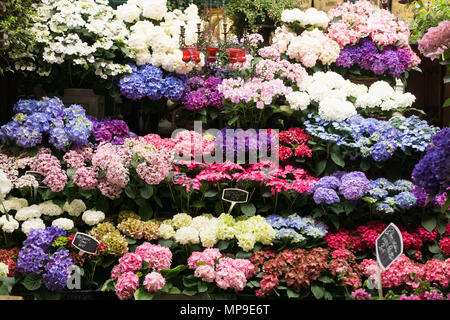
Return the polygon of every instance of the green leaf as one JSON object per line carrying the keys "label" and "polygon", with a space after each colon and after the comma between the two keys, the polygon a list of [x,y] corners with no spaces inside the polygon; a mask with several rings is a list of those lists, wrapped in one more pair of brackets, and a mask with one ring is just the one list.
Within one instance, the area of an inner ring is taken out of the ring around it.
{"label": "green leaf", "polygon": [[108,279],[103,285],[101,289],[101,291],[106,292],[114,291],[115,289],[114,281],[112,279]]}
{"label": "green leaf", "polygon": [[177,243],[174,240],[170,239],[159,239],[158,242],[159,245],[162,246],[169,248],[171,248]]}
{"label": "green leaf", "polygon": [[125,193],[130,199],[134,199],[136,198],[136,194],[132,187],[130,186],[132,185],[127,185],[125,188]]}
{"label": "green leaf", "polygon": [[140,189],[140,193],[141,197],[147,200],[148,199],[150,199],[153,194],[154,191],[152,186],[150,185],[145,185],[144,187]]}
{"label": "green leaf", "polygon": [[320,286],[314,284],[311,286],[311,290],[316,299],[322,299],[325,293],[325,289]]}
{"label": "green leaf", "polygon": [[206,204],[204,201],[196,200],[198,201],[194,201],[191,206],[194,208],[203,208],[207,205]]}
{"label": "green leaf", "polygon": [[78,169],[79,168],[71,168],[67,169],[67,176],[72,179],[73,178],[75,174]]}
{"label": "green leaf", "polygon": [[370,169],[370,162],[365,159],[363,159],[362,161],[361,159],[360,166],[360,167],[362,171],[366,171]]}
{"label": "green leaf", "polygon": [[345,166],[345,162],[342,158],[340,154],[336,153],[331,153],[331,158],[335,164],[341,167],[343,167]]}
{"label": "green leaf", "polygon": [[441,252],[439,246],[436,244],[431,244],[428,246],[428,250],[432,253],[435,254],[437,254]]}
{"label": "green leaf", "polygon": [[196,290],[186,289],[185,289],[182,291],[183,295],[192,296],[194,296],[197,292]]}
{"label": "green leaf", "polygon": [[444,84],[449,83],[450,83],[450,75],[445,75],[443,79]]}
{"label": "green leaf", "polygon": [[1,283],[3,284],[0,284],[0,295],[7,296],[9,296],[10,292],[8,289],[8,288],[5,284]]}
{"label": "green leaf", "polygon": [[170,269],[163,269],[162,268],[161,273],[164,277],[167,280],[175,277],[187,268],[187,266],[185,265],[178,265],[177,267]]}
{"label": "green leaf", "polygon": [[172,287],[170,288],[168,293],[173,294],[181,294],[181,292],[179,288],[175,287]]}
{"label": "green leaf", "polygon": [[226,123],[231,126],[232,125],[239,119],[239,115],[237,115],[235,116]]}
{"label": "green leaf", "polygon": [[436,217],[430,216],[432,217],[424,217],[422,220],[422,225],[427,231],[432,232],[436,226],[437,224],[437,222]]}
{"label": "green leaf", "polygon": [[42,280],[43,282],[41,275],[35,274],[28,274],[30,275],[26,276],[22,283],[27,290],[34,291],[40,288],[42,284]]}
{"label": "green leaf", "polygon": [[333,300],[333,296],[332,295],[329,291],[325,291],[324,296],[325,299],[328,300]]}
{"label": "green leaf", "polygon": [[450,98],[447,98],[444,103],[442,107],[443,108],[449,107],[450,105]]}
{"label": "green leaf", "polygon": [[126,242],[130,245],[136,244],[136,240],[128,237],[126,237]]}
{"label": "green leaf", "polygon": [[239,251],[236,255],[236,258],[241,259],[250,259],[252,255],[252,253],[250,252]]}
{"label": "green leaf", "polygon": [[151,206],[147,204],[146,205],[139,208],[138,212],[142,219],[146,221],[151,219],[153,215],[153,210]]}
{"label": "green leaf", "polygon": [[219,240],[217,244],[217,248],[221,251],[226,250],[229,246],[229,241],[225,240]]}
{"label": "green leaf", "polygon": [[323,283],[333,283],[334,281],[333,279],[328,276],[324,275],[320,277],[319,278],[318,280]]}
{"label": "green leaf", "polygon": [[135,291],[134,296],[135,300],[152,300],[154,295],[154,294],[147,292],[145,289],[141,288],[140,288]]}
{"label": "green leaf", "polygon": [[256,208],[254,204],[252,203],[250,203],[240,204],[241,210],[245,215],[249,217],[254,216],[256,212]]}
{"label": "green leaf", "polygon": [[198,282],[198,291],[199,293],[203,293],[207,291],[208,289],[208,287],[206,283],[202,281],[200,282]]}
{"label": "green leaf", "polygon": [[300,294],[296,292],[289,288],[287,288],[287,296],[290,298],[299,298],[300,296]]}
{"label": "green leaf", "polygon": [[326,159],[323,159],[318,162],[317,162],[315,166],[315,170],[317,175],[321,175],[324,171],[326,167],[327,161]]}
{"label": "green leaf", "polygon": [[182,280],[184,287],[193,287],[197,286],[197,283],[201,280],[199,280],[192,275],[188,276],[183,277],[183,280]]}
{"label": "green leaf", "polygon": [[214,197],[219,193],[215,190],[207,190],[204,195],[206,198],[210,198]]}

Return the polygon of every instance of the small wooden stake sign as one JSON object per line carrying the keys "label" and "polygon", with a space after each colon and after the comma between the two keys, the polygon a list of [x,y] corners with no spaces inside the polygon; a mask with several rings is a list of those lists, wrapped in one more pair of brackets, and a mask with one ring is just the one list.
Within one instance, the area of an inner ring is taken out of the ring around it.
{"label": "small wooden stake sign", "polygon": [[228,188],[223,190],[222,196],[222,200],[226,201],[231,203],[230,210],[229,208],[228,214],[230,214],[234,206],[238,203],[247,203],[249,194],[248,191],[236,188]]}
{"label": "small wooden stake sign", "polygon": [[99,243],[95,238],[87,234],[83,233],[77,232],[74,237],[72,241],[72,243],[75,247],[81,251],[80,254],[88,253],[89,254],[96,254]]}
{"label": "small wooden stake sign", "polygon": [[377,267],[379,299],[383,299],[382,288],[381,269],[384,271],[388,269],[400,256],[403,252],[403,239],[400,231],[395,224],[391,223],[380,235],[376,240],[376,245]]}

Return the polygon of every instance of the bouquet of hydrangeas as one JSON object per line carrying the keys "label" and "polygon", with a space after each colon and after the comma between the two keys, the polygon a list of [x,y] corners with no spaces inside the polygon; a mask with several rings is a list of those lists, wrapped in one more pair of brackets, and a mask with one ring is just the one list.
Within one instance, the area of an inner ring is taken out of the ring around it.
{"label": "bouquet of hydrangeas", "polygon": [[[197,41],[197,24],[202,22],[198,14],[198,8],[193,4],[188,7],[183,11],[178,10],[168,11],[166,0],[158,0],[136,1],[129,0],[128,2],[118,7],[116,11],[117,16],[129,27],[130,34],[126,42],[134,57],[138,65],[150,64],[170,72],[185,74],[193,70],[195,66],[194,62],[185,63],[182,59],[183,54],[179,47],[180,26],[185,27],[185,41],[187,46],[195,45]],[[204,58],[202,53],[200,62],[196,67],[202,67],[204,62]]]}
{"label": "bouquet of hydrangeas", "polygon": [[[37,6],[37,14],[33,19],[33,23],[29,33],[33,35],[34,45],[29,47],[27,52],[11,52],[10,57],[16,60],[16,69],[36,71],[40,76],[56,75],[55,68],[63,68],[68,66],[67,72],[71,86],[77,85],[81,86],[82,82],[90,75],[97,76],[102,79],[107,79],[126,72],[130,72],[130,67],[120,63],[127,51],[125,43],[129,33],[124,23],[118,19],[114,11],[108,4],[108,0],[85,0],[81,2],[76,0],[59,1],[55,0],[46,0]],[[72,82],[75,76],[80,83]]]}
{"label": "bouquet of hydrangeas", "polygon": [[16,114],[11,121],[0,128],[0,140],[3,144],[9,141],[13,142],[18,146],[25,148],[30,148],[45,142],[44,137],[48,136],[48,143],[59,150],[67,150],[71,145],[77,147],[87,145],[93,126],[91,121],[86,117],[84,109],[80,105],[75,105],[65,108],[62,102],[59,98],[45,98],[39,101],[33,100],[21,100],[14,106],[13,110]]}
{"label": "bouquet of hydrangeas", "polygon": [[[347,2],[339,4],[337,8],[330,10],[328,14],[331,21],[328,30],[328,36],[339,44],[342,50],[336,64],[350,71],[353,75],[361,75],[361,69],[371,71],[366,75],[384,75],[390,77],[404,76],[406,71],[417,66],[421,61],[408,44],[409,30],[407,24],[386,10],[378,8],[368,1],[358,1],[355,3]],[[361,68],[348,69],[355,65]]]}

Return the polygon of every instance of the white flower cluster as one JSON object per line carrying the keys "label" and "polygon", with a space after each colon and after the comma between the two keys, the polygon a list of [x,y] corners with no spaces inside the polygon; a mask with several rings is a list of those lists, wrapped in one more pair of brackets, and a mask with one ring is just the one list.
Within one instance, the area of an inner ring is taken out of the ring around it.
{"label": "white flower cluster", "polygon": [[67,202],[64,204],[63,209],[66,212],[71,216],[77,217],[81,215],[85,210],[86,212],[86,206],[82,200],[78,199],[74,199],[70,204]]}
{"label": "white flower cluster", "polygon": [[285,26],[283,26],[277,28],[272,39],[272,46],[276,47],[279,51],[281,55],[282,54],[286,52],[290,43],[297,35],[291,31]]}
{"label": "white flower cluster", "polygon": [[396,91],[385,81],[377,81],[371,85],[367,93],[361,95],[357,97],[355,104],[357,108],[381,108],[382,111],[387,111],[398,108],[406,108],[411,106],[414,102],[416,98],[414,95],[408,92],[404,93]]}
{"label": "white flower cluster", "polygon": [[326,29],[330,20],[329,19],[327,13],[323,11],[320,11],[314,8],[310,8],[305,11],[296,8],[291,10],[283,10],[281,17],[281,21],[285,23],[290,23],[299,22],[303,27],[312,26],[319,27],[323,29]]}
{"label": "white flower cluster", "polygon": [[30,31],[37,44],[26,53],[11,52],[11,58],[36,58],[34,59],[22,59],[16,63],[16,69],[32,71],[37,69],[38,74],[44,76],[50,73],[53,64],[61,64],[68,61],[75,65],[80,65],[88,70],[93,66],[95,74],[104,79],[127,72],[131,72],[131,68],[127,65],[114,63],[115,51],[119,51],[128,37],[129,32],[122,20],[116,17],[114,9],[108,5],[108,0],[44,0],[37,8],[37,15]]}
{"label": "white flower cluster", "polygon": [[267,245],[271,244],[275,236],[275,230],[266,221],[262,216],[255,216],[250,218],[242,217],[235,219],[231,215],[223,214],[217,218],[209,214],[205,214],[193,218],[185,213],[175,215],[172,220],[165,220],[160,226],[159,231],[161,238],[168,239],[174,238],[176,242],[183,245],[188,244],[197,244],[201,243],[203,247],[213,247],[220,240],[225,240],[238,239],[238,244],[243,250],[248,251],[252,249],[257,242]]}
{"label": "white flower cluster", "polygon": [[0,261],[0,276],[2,277],[6,277],[8,275],[9,271],[9,267],[5,263],[1,263]]}
{"label": "white flower cluster", "polygon": [[4,171],[0,170],[0,202],[4,200],[7,194],[11,191],[12,187],[12,184],[10,180]]}
{"label": "white flower cluster", "polygon": [[101,211],[92,210],[88,210],[84,212],[82,216],[82,220],[88,225],[92,226],[97,224],[101,222],[105,219],[105,214]]}
{"label": "white flower cluster", "polygon": [[55,220],[52,223],[53,226],[56,226],[63,229],[67,231],[72,229],[74,228],[74,224],[73,220],[66,218],[59,218]]}
{"label": "white flower cluster", "polygon": [[[185,74],[191,71],[195,65],[193,62],[186,63],[182,61],[182,53],[179,47],[180,26],[185,26],[185,39],[186,45],[192,45],[196,43],[197,39],[197,24],[201,22],[198,12],[198,7],[192,4],[183,12],[177,9],[171,12],[167,11],[166,0],[129,0],[128,2],[118,7],[116,11],[119,18],[130,26],[130,35],[127,41],[127,45],[133,51],[137,65],[150,64],[162,68],[170,72]],[[204,62],[203,56],[197,67],[202,67]]]}
{"label": "white flower cluster", "polygon": [[[295,91],[285,97],[287,101],[293,110],[305,110],[310,103],[314,101],[318,104],[318,111],[321,118],[327,121],[342,121],[357,113],[357,108],[379,108],[383,111],[387,111],[397,108],[405,108],[411,106],[415,99],[414,95],[407,93],[396,92],[386,81],[377,81],[368,88],[365,85],[352,83],[352,82],[343,78],[340,74],[333,72],[317,72],[312,75],[304,77],[301,82],[297,84],[299,91]],[[355,104],[349,100],[356,101]]]}

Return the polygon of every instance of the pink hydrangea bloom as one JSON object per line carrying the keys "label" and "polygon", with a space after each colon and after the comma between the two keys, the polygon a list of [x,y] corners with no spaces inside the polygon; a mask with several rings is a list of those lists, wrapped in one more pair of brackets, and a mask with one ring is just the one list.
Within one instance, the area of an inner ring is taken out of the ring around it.
{"label": "pink hydrangea bloom", "polygon": [[156,269],[154,270],[159,271],[162,269],[170,269],[171,264],[172,260],[172,252],[168,248],[158,245],[154,245],[148,242],[144,242],[144,243],[136,248],[135,253],[141,257],[145,261],[149,263],[148,270]]}
{"label": "pink hydrangea bloom", "polygon": [[127,300],[133,297],[133,296],[135,292],[139,287],[139,277],[135,274],[132,272],[128,272],[124,273],[118,278],[117,283],[115,287],[115,292],[117,296],[120,300]]}
{"label": "pink hydrangea bloom", "polygon": [[201,265],[195,268],[194,276],[203,280],[201,281],[208,282],[214,282],[216,275],[214,268],[214,267],[208,264],[203,264],[205,265]]}
{"label": "pink hydrangea bloom", "polygon": [[160,290],[165,286],[166,282],[165,278],[159,273],[157,272],[152,272],[148,274],[145,277],[143,284],[145,288],[148,292],[156,292]]}
{"label": "pink hydrangea bloom", "polygon": [[142,268],[142,259],[140,255],[133,253],[127,253],[119,259],[119,263],[121,266],[122,272],[127,272],[132,271],[130,272],[135,272],[141,268]]}
{"label": "pink hydrangea bloom", "polygon": [[435,27],[431,27],[423,37],[418,42],[418,46],[419,50],[424,56],[429,58],[433,60],[444,53],[449,50],[450,46],[450,21],[446,20],[439,23],[439,25]]}

